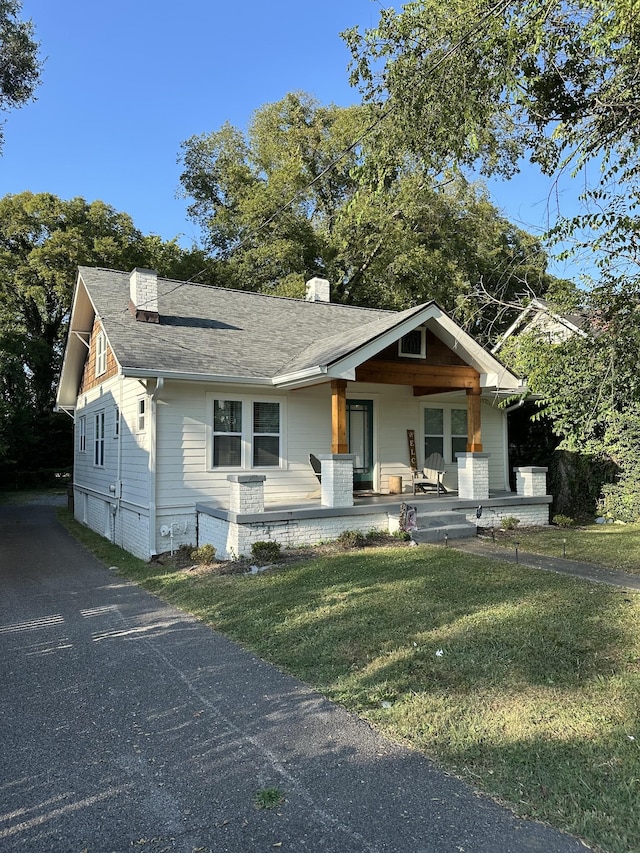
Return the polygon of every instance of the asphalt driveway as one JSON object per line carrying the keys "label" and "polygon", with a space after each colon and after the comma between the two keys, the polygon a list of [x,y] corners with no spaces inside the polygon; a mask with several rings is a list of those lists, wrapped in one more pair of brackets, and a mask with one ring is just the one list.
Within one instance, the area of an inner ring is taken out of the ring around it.
{"label": "asphalt driveway", "polygon": [[[570,853],[586,849],[579,841],[534,823],[518,820],[508,811],[434,768],[425,757],[390,743],[353,716],[216,633],[120,578],[93,558],[57,524],[52,506],[0,507],[0,849],[4,851],[66,851],[81,853],[140,851],[198,853],[282,851],[441,853]],[[274,787],[287,797],[280,807],[270,810],[255,808],[256,793]]]}

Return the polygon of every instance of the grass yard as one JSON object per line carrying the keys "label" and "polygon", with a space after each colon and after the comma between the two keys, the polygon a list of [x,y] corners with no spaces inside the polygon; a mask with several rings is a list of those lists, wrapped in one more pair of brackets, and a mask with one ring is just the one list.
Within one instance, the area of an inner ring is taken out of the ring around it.
{"label": "grass yard", "polygon": [[577,528],[530,528],[512,531],[495,531],[495,543],[514,549],[514,542],[518,541],[521,550],[556,557],[562,557],[565,550],[567,558],[601,565],[635,574],[640,575],[640,524],[611,524],[601,525],[595,524]]}
{"label": "grass yard", "polygon": [[73,533],[108,563],[149,590],[198,617],[365,718],[393,738],[406,741],[476,787],[511,804],[519,814],[545,820],[610,853],[640,851],[640,595],[433,546],[368,549],[323,556],[256,575],[219,575],[144,564],[82,527],[63,509],[59,515]]}

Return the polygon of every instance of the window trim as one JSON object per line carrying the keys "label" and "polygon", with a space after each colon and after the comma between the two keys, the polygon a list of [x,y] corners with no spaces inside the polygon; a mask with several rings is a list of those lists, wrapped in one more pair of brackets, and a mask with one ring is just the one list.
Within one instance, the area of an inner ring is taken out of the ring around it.
{"label": "window trim", "polygon": [[[288,466],[285,458],[286,436],[286,397],[255,396],[222,392],[207,392],[206,470],[218,473],[237,473],[241,471],[260,471],[266,473],[284,469]],[[241,464],[237,466],[213,466],[215,437],[214,426],[214,400],[224,400],[242,403]],[[279,441],[278,464],[270,466],[262,465],[253,465],[254,451],[254,403],[276,403],[279,407]]]}
{"label": "window trim", "polygon": [[452,439],[462,437],[461,434],[452,432],[452,410],[459,410],[464,411],[468,419],[468,411],[465,404],[453,403],[432,403],[422,403],[421,410],[421,442],[422,466],[426,457],[425,448],[425,441],[428,436],[436,434],[427,434],[425,428],[425,411],[429,409],[437,409],[443,411],[443,457],[446,464],[455,464],[456,460],[452,445]]}
{"label": "window trim", "polygon": [[[422,359],[426,358],[426,329],[423,325],[402,336],[398,341],[398,356],[402,358],[407,358]],[[402,346],[403,341],[409,334],[413,334],[419,332],[421,336],[420,347],[420,353],[410,353],[403,351]]]}
{"label": "window trim", "polygon": [[106,336],[104,331],[100,331],[96,337],[95,360],[95,376],[98,377],[106,373],[107,367],[107,355]]}
{"label": "window trim", "polygon": [[94,459],[93,461],[94,467],[105,468],[105,411],[103,409],[96,412],[94,418]]}

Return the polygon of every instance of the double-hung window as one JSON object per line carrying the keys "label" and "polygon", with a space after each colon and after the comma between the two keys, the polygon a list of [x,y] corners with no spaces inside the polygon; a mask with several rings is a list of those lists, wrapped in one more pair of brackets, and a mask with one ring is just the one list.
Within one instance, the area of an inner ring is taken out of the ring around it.
{"label": "double-hung window", "polygon": [[213,431],[213,467],[242,467],[242,402],[235,400],[214,399]]}
{"label": "double-hung window", "polygon": [[424,456],[425,460],[431,453],[439,453],[447,463],[454,463],[456,459],[456,453],[465,452],[467,447],[467,408],[457,408],[449,406],[441,407],[425,406],[424,411]]}
{"label": "double-hung window", "polygon": [[86,416],[79,416],[78,423],[78,451],[82,453],[86,452]]}
{"label": "double-hung window", "polygon": [[280,467],[282,454],[281,402],[276,401],[260,401],[245,399],[231,400],[216,396],[213,400],[212,448],[210,457],[213,468],[241,468],[246,469],[272,467]]}
{"label": "double-hung window", "polygon": [[100,467],[104,466],[105,425],[105,411],[100,411],[95,416],[94,449],[94,465]]}
{"label": "double-hung window", "polygon": [[278,402],[253,402],[253,430],[252,453],[252,467],[278,467],[280,462],[280,406]]}
{"label": "double-hung window", "polygon": [[96,337],[95,368],[95,372],[96,378],[106,372],[106,358],[107,354],[106,349],[106,335],[101,330]]}

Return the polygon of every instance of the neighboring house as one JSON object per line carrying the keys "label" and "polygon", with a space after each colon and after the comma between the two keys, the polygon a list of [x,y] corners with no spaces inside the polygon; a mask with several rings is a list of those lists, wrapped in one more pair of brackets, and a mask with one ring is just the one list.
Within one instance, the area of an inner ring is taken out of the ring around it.
{"label": "neighboring house", "polygon": [[579,313],[570,313],[562,314],[555,312],[546,300],[536,297],[531,300],[511,326],[502,335],[491,351],[495,355],[502,347],[507,340],[515,334],[521,335],[532,334],[550,343],[559,343],[575,335],[586,337],[584,329],[586,319],[584,315]]}
{"label": "neighboring house", "polygon": [[[537,470],[522,469],[522,495],[509,495],[506,417],[498,404],[503,397],[522,391],[521,382],[459,327],[433,301],[398,313],[330,304],[328,281],[311,279],[306,301],[160,279],[153,271],[137,269],[130,273],[83,267],[79,270],[57,400],[58,408],[73,415],[75,423],[74,488],[75,517],[144,560],[182,544],[214,543],[220,555],[246,554],[254,540],[272,538],[289,545],[330,538],[345,529],[397,528],[398,501],[391,507],[380,498],[353,499],[359,493],[387,494],[400,477],[411,492],[412,461],[420,468],[433,450],[445,457],[445,482],[455,509],[468,515],[482,499],[488,516],[519,515],[530,523],[546,523],[549,499]],[[308,461],[310,452],[322,459],[321,485]],[[408,429],[415,439],[416,460],[409,458]]]}

